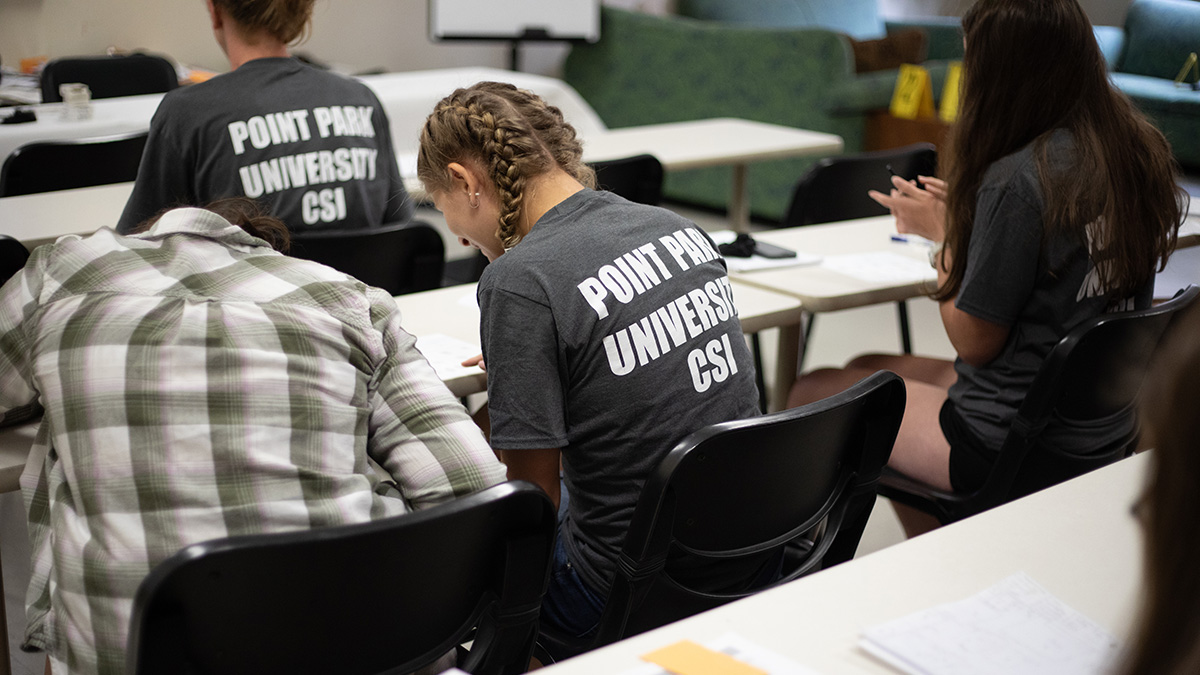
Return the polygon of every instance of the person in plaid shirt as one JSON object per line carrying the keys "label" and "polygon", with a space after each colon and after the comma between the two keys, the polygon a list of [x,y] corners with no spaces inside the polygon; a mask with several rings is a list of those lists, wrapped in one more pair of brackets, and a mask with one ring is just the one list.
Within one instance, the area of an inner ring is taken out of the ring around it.
{"label": "person in plaid shirt", "polygon": [[[190,544],[214,538],[363,522],[428,507],[502,482],[506,475],[481,433],[401,328],[399,311],[389,295],[327,267],[279,254],[271,245],[287,243],[286,228],[244,198],[167,212],[144,233],[126,237],[105,228],[88,237],[66,237],[34,251],[25,269],[0,288],[0,426],[45,413],[21,483],[29,520],[33,567],[23,649],[48,651],[54,673],[123,673],[126,636],[135,590],[154,565]],[[395,489],[376,476],[368,457],[391,476]]]}

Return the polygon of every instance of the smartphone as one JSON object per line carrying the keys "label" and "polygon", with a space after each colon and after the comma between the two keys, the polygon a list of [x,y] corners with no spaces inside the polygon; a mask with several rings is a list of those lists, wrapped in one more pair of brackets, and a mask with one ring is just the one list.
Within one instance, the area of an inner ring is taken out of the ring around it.
{"label": "smartphone", "polygon": [[798,256],[795,251],[771,244],[761,241],[755,239],[755,244],[754,253],[766,258],[790,258]]}

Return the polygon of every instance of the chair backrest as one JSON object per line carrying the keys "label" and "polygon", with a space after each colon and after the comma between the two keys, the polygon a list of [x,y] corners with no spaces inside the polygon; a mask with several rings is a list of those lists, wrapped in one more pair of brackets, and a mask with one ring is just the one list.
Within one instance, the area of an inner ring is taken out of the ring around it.
{"label": "chair backrest", "polygon": [[409,673],[431,662],[463,642],[476,627],[471,651],[459,660],[459,667],[472,673],[524,673],[536,638],[541,596],[545,592],[556,522],[552,504],[542,491],[529,483],[511,482],[423,511],[363,524],[285,533],[236,537],[192,545],[158,565],[142,583],[135,597],[127,653],[130,674],[185,673],[201,674],[340,673]]}
{"label": "chair backrest", "polygon": [[781,225],[789,227],[884,215],[889,211],[869,197],[868,190],[886,192],[891,188],[889,168],[897,175],[910,181],[920,175],[934,175],[936,168],[936,149],[931,143],[918,143],[900,148],[831,157],[820,160],[798,181]]}
{"label": "chair backrest", "polygon": [[445,262],[443,241],[440,234],[431,225],[418,221],[352,230],[320,230],[293,233],[290,254],[295,257],[316,261],[355,277],[369,285],[378,287],[397,295],[441,287]]}
{"label": "chair backrest", "polygon": [[178,76],[172,63],[161,56],[137,53],[128,55],[71,57],[51,60],[45,64],[40,76],[40,83],[43,104],[62,101],[58,86],[65,83],[83,83],[89,87],[93,99],[166,92],[178,87]]}
{"label": "chair backrest", "polygon": [[[1104,314],[1076,327],[1055,346],[1044,361],[1021,405],[994,465],[983,486],[972,492],[943,492],[888,470],[880,487],[880,494],[934,514],[942,523],[954,522],[1122,459],[1135,451],[1139,433],[1136,402],[1158,345],[1175,316],[1196,303],[1200,288],[1193,285],[1165,303],[1143,310]],[[1090,424],[1119,422],[1126,421],[1128,432],[1105,447],[1089,448],[1086,453],[1073,452],[1050,443],[1043,435],[1047,425],[1084,428]]]}
{"label": "chair backrest", "polygon": [[8,235],[0,235],[0,286],[7,281],[23,268],[29,257],[29,252],[22,242]]}
{"label": "chair backrest", "polygon": [[[1024,496],[1128,456],[1135,448],[1138,437],[1136,403],[1157,346],[1175,314],[1192,304],[1200,294],[1200,287],[1192,286],[1168,301],[1148,309],[1102,315],[1074,329],[1055,346],[1042,365],[1015,418],[992,472],[978,495],[978,506],[986,508]],[[1111,447],[1090,449],[1087,454],[1076,454],[1043,442],[1043,430],[1051,423],[1083,427],[1124,415],[1129,417],[1129,434]]]}
{"label": "chair backrest", "polygon": [[[853,557],[874,501],[875,483],[892,450],[905,406],[904,382],[893,373],[878,372],[837,395],[813,404],[750,419],[713,425],[687,436],[667,455],[646,482],[632,518],[609,597],[592,648],[695,614]],[[781,573],[761,578],[759,561],[777,565],[783,557]],[[716,577],[734,570],[749,578]]]}
{"label": "chair backrest", "polygon": [[0,170],[0,197],[4,197],[132,181],[136,179],[148,132],[137,132],[129,134],[90,138],[32,142],[19,147],[6,158]]}
{"label": "chair backrest", "polygon": [[634,202],[653,205],[657,205],[661,202],[664,171],[658,159],[652,155],[644,154],[623,158],[588,163],[595,170],[598,188],[612,192]]}

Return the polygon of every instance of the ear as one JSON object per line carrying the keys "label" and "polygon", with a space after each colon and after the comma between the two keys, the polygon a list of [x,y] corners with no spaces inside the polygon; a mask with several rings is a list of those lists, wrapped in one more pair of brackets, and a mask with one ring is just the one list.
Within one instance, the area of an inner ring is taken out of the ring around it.
{"label": "ear", "polygon": [[462,191],[469,195],[476,193],[482,192],[483,179],[478,172],[469,167],[457,162],[452,162],[447,165],[447,171],[450,179],[452,191]]}
{"label": "ear", "polygon": [[223,27],[224,19],[221,9],[214,4],[213,0],[205,0],[213,30],[218,32]]}

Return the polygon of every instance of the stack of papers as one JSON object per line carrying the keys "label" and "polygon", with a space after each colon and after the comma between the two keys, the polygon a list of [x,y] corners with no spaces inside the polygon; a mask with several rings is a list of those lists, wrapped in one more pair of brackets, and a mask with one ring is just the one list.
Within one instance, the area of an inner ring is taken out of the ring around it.
{"label": "stack of papers", "polygon": [[1049,593],[1024,573],[1019,573],[968,599],[936,607],[865,630],[859,644],[863,649],[905,673],[916,675],[958,675],[964,673],[984,675],[1094,675],[1110,671],[1118,656],[1119,643],[1111,634]]}

